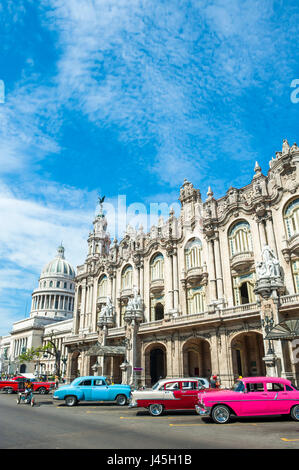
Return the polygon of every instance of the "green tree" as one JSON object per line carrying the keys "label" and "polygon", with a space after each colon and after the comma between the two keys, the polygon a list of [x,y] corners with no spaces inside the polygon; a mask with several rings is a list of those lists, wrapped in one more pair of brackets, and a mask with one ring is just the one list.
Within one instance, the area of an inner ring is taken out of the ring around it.
{"label": "green tree", "polygon": [[43,346],[40,346],[36,348],[32,347],[21,353],[18,358],[21,364],[25,362],[31,362],[37,360],[44,355],[47,354],[55,358],[55,374],[59,376],[60,374],[60,362],[61,352],[57,348],[55,344],[52,340],[49,340],[47,344]]}

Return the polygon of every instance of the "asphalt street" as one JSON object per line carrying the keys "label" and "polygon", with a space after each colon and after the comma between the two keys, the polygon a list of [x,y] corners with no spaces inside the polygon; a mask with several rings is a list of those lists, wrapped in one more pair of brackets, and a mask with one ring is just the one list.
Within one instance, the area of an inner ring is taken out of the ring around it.
{"label": "asphalt street", "polygon": [[75,407],[66,407],[63,402],[53,402],[51,395],[35,395],[37,405],[33,408],[25,404],[16,405],[16,395],[0,394],[0,449],[7,449],[299,449],[299,424],[287,417],[239,419],[225,425],[218,425],[202,419],[193,412],[172,412],[159,417],[151,417],[146,410],[140,410],[103,403],[82,403]]}

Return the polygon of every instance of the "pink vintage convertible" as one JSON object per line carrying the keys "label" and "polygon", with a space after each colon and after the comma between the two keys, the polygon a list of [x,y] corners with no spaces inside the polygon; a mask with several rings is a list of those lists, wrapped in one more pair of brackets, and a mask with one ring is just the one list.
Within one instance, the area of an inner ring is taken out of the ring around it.
{"label": "pink vintage convertible", "polygon": [[250,377],[239,379],[232,388],[233,389],[207,393],[201,391],[198,395],[199,401],[195,407],[198,414],[202,417],[211,417],[215,423],[224,424],[228,422],[233,415],[241,417],[290,414],[295,421],[299,421],[299,392],[293,384],[288,380],[282,378],[272,377]]}

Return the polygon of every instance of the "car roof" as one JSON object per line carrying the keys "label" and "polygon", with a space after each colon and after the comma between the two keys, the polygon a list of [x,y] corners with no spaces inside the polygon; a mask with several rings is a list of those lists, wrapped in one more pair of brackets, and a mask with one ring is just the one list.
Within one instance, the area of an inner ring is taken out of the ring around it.
{"label": "car roof", "polygon": [[176,378],[162,379],[158,381],[161,384],[170,382],[185,381],[197,381],[203,378],[195,377],[188,377],[184,378],[180,377],[181,378]]}
{"label": "car roof", "polygon": [[269,382],[269,383],[273,382],[277,382],[289,384],[292,383],[288,380],[283,378],[277,377],[269,377],[262,376],[258,377],[244,377],[241,379],[238,380],[243,380],[249,383],[264,382]]}
{"label": "car roof", "polygon": [[91,379],[101,379],[105,380],[106,378],[106,376],[79,376],[81,377],[77,377],[76,380],[78,379],[79,380],[88,379],[86,380]]}

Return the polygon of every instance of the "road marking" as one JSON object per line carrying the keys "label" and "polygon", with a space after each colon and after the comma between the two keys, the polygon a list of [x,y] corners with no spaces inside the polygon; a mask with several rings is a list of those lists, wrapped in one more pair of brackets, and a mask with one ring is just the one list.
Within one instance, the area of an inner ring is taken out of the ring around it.
{"label": "road marking", "polygon": [[299,439],[293,439],[281,438],[281,440],[288,442],[290,442],[299,441]]}
{"label": "road marking", "polygon": [[156,416],[158,417],[143,415],[145,416],[126,416],[120,416],[120,419],[136,419],[138,420],[143,419],[147,420],[148,419],[152,419],[159,420],[157,419],[167,420],[186,419],[191,418],[187,416]]}
{"label": "road marking", "polygon": [[[213,423],[207,425],[206,423],[201,423],[183,424],[174,424],[170,423],[169,426],[182,426],[180,427],[189,426],[211,426],[211,424],[215,426],[219,426],[217,425],[219,424]],[[246,425],[257,426],[257,424],[255,423],[233,423],[231,424],[226,424],[226,428],[228,426],[237,426],[241,425],[246,426]]]}

